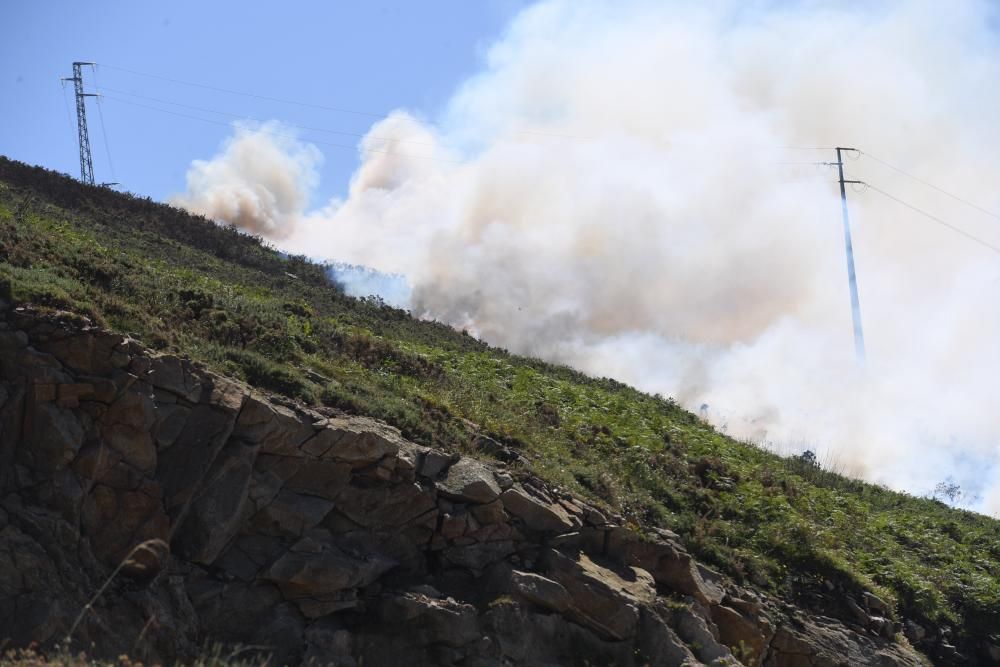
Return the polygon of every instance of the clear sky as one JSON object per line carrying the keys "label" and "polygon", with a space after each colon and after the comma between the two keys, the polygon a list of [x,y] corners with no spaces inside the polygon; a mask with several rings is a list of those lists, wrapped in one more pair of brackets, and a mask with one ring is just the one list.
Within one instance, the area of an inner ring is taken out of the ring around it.
{"label": "clear sky", "polygon": [[[314,204],[343,193],[359,158],[353,148],[372,123],[392,108],[404,108],[432,120],[458,84],[480,68],[486,47],[502,33],[509,19],[527,3],[522,0],[442,0],[366,2],[352,1],[257,3],[253,2],[172,0],[165,3],[100,1],[80,2],[39,2],[1,0],[0,21],[6,28],[0,51],[0,155],[80,176],[71,83],[62,89],[59,78],[71,75],[71,61],[97,61],[96,73],[87,68],[84,73],[88,91],[101,90],[106,96],[100,104],[88,100],[88,117],[96,181],[121,181],[122,188],[160,200],[184,189],[184,177],[192,158],[211,158],[232,130],[225,125],[234,118],[204,109],[345,132],[341,133],[299,131],[299,135],[316,143],[325,156]],[[286,104],[210,90],[131,73],[123,69],[260,95],[374,114],[347,113]],[[215,121],[211,123],[153,110],[148,106]],[[107,151],[102,133],[101,114],[107,131]]]}

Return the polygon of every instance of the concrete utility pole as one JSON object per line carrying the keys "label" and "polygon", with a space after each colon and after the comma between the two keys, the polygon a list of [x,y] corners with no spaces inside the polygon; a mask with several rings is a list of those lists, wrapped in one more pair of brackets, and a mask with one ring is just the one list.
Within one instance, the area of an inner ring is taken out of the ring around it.
{"label": "concrete utility pole", "polygon": [[73,77],[64,77],[62,81],[74,81],[78,127],[81,175],[81,181],[90,185],[95,184],[86,115],[86,110],[84,98],[89,97],[97,97],[97,94],[83,93],[82,66],[88,65],[93,66],[92,62],[73,62]]}
{"label": "concrete utility pole", "polygon": [[864,338],[861,319],[861,314],[855,268],[845,184],[852,183],[862,183],[861,181],[845,180],[844,175],[842,152],[857,150],[852,148],[836,147],[837,159],[836,165],[838,166],[842,208],[848,276],[850,292],[853,327],[856,355],[859,365],[863,365],[866,357]]}

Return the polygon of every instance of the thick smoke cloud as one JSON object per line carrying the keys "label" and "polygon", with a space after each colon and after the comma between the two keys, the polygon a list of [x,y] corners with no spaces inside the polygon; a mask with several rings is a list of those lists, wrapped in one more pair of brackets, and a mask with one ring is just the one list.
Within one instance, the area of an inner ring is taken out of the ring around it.
{"label": "thick smoke cloud", "polygon": [[[808,446],[833,467],[921,494],[949,475],[982,499],[974,507],[1000,515],[1000,415],[993,394],[1000,368],[999,256],[871,190],[849,191],[869,360],[862,370],[854,362],[838,190],[831,168],[791,163],[832,160],[834,151],[801,148],[855,146],[995,211],[1000,209],[1000,191],[993,180],[1000,147],[1000,54],[997,16],[988,3],[750,3],[579,2],[550,0],[522,12],[491,50],[482,72],[459,88],[438,125],[429,125],[398,111],[374,126],[361,147],[362,161],[346,197],[312,213],[284,204],[262,219],[198,205],[254,191],[260,200],[289,201],[275,180],[308,190],[316,156],[302,144],[277,144],[266,135],[240,132],[220,158],[193,166],[188,200],[194,209],[276,238],[288,249],[406,275],[413,286],[411,310],[471,330],[491,342],[671,395],[693,409],[707,402],[711,420],[730,433],[797,454]],[[864,180],[1000,246],[998,221],[903,176],[864,155],[850,154],[847,178]],[[249,140],[269,167],[256,181],[232,147]]]}
{"label": "thick smoke cloud", "polygon": [[274,239],[283,239],[290,233],[307,206],[309,194],[317,182],[317,169],[323,157],[315,147],[299,143],[275,121],[256,127],[237,125],[234,136],[225,143],[221,152],[210,160],[194,160],[187,174],[187,193],[172,198],[171,203],[207,217],[241,227],[251,233]]}

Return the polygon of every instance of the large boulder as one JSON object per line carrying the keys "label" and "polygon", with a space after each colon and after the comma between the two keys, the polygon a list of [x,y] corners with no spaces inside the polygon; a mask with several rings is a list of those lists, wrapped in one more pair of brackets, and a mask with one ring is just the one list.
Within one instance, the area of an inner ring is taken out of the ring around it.
{"label": "large boulder", "polygon": [[463,458],[450,467],[445,478],[435,484],[438,490],[442,495],[459,501],[482,504],[489,503],[497,499],[500,494],[500,489],[491,470],[484,465],[470,458]]}
{"label": "large boulder", "polygon": [[570,515],[561,505],[530,492],[520,486],[515,486],[503,492],[501,499],[507,512],[521,519],[529,530],[556,533],[566,532],[574,530],[582,525],[578,519]]}
{"label": "large boulder", "polygon": [[615,568],[610,564],[599,564],[583,553],[571,556],[549,549],[544,555],[544,568],[547,576],[562,585],[569,594],[571,601],[566,613],[570,617],[611,640],[623,640],[635,636],[638,626],[640,607],[651,603],[655,598],[655,583],[649,573],[634,567]]}

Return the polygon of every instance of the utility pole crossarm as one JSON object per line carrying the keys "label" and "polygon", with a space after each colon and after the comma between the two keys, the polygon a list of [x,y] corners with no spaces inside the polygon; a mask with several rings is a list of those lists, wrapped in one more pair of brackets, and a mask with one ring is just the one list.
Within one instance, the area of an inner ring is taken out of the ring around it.
{"label": "utility pole crossarm", "polygon": [[842,215],[844,231],[847,266],[855,347],[856,355],[859,365],[864,365],[866,355],[856,274],[852,241],[850,229],[848,209],[845,184],[863,183],[861,181],[845,180],[843,166],[842,151],[856,151],[852,148],[836,147],[837,160],[836,164],[838,168],[842,208]]}

